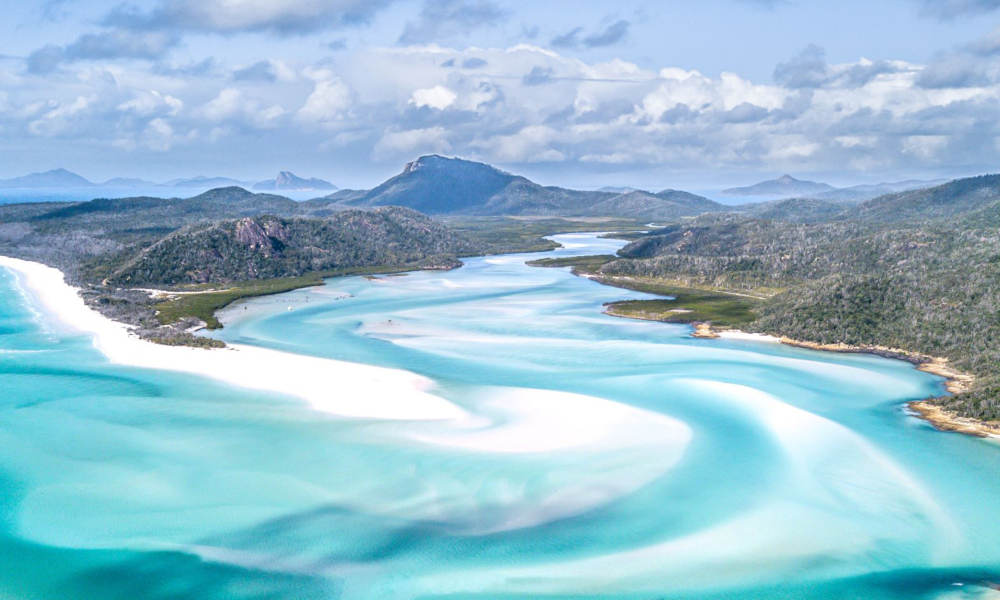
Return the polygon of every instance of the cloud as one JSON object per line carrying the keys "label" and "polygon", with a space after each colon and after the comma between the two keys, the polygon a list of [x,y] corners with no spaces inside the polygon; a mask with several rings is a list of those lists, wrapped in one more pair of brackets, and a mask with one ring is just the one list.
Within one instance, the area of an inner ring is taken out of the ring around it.
{"label": "cloud", "polygon": [[37,50],[36,50],[29,55],[26,61],[28,72],[39,74],[48,73],[57,69],[64,60],[64,49],[59,46],[49,44]]}
{"label": "cloud", "polygon": [[59,67],[63,63],[84,60],[123,59],[136,59],[155,60],[160,58],[180,40],[174,35],[160,32],[140,33],[118,30],[113,30],[97,33],[83,34],[67,46],[47,45],[29,55],[27,62],[29,73],[48,73]]}
{"label": "cloud", "polygon": [[963,88],[987,86],[991,83],[991,79],[981,62],[965,55],[955,54],[940,57],[928,65],[921,72],[917,80],[917,85],[924,88],[936,89],[947,88]]}
{"label": "cloud", "polygon": [[390,4],[391,0],[161,0],[150,11],[144,11],[130,4],[120,4],[108,14],[104,21],[106,25],[137,30],[194,31],[227,34],[247,32],[266,32],[281,35],[296,35],[328,29],[369,23],[378,11]]}
{"label": "cloud", "polygon": [[810,44],[794,57],[787,62],[779,63],[775,68],[773,75],[775,81],[783,85],[794,89],[801,88],[819,87],[827,78],[827,67],[824,49],[814,44]]}
{"label": "cloud", "polygon": [[166,64],[163,62],[154,63],[153,72],[157,74],[172,77],[201,77],[212,74],[218,70],[219,66],[215,58],[211,57],[207,57],[202,60],[196,62],[177,65],[178,64]]}
{"label": "cloud", "polygon": [[235,65],[218,60],[170,66],[162,61],[125,61],[109,66],[93,62],[66,62],[43,78],[13,74],[0,115],[0,131],[28,149],[51,147],[56,137],[63,146],[105,149],[117,160],[125,152],[179,152],[178,156],[209,158],[222,147],[239,148],[242,156],[271,157],[275,147],[293,147],[360,171],[372,164],[402,162],[421,152],[447,152],[496,163],[559,163],[567,168],[744,169],[754,168],[814,170],[943,168],[952,165],[981,165],[1000,161],[1000,84],[994,63],[970,52],[942,55],[926,66],[888,59],[829,64],[819,48],[809,48],[784,63],[774,80],[759,81],[728,73],[713,75],[669,65],[654,69],[621,60],[587,60],[526,44],[506,48],[370,47],[293,62],[251,59]]}
{"label": "cloud", "polygon": [[769,111],[766,109],[748,102],[743,102],[727,111],[723,117],[723,120],[728,123],[748,123],[761,121],[769,115]]}
{"label": "cloud", "polygon": [[550,42],[551,45],[557,48],[571,48],[579,45],[579,36],[583,31],[583,27],[576,27],[564,33],[553,38]]}
{"label": "cloud", "polygon": [[478,57],[471,57],[462,61],[462,68],[467,69],[478,69],[484,67],[488,65],[488,61]]}
{"label": "cloud", "polygon": [[154,90],[147,91],[137,91],[132,98],[118,105],[117,110],[124,112],[130,112],[142,117],[159,116],[175,116],[181,111],[184,105],[183,101],[169,94],[163,94]]}
{"label": "cloud", "polygon": [[946,20],[960,17],[987,13],[1000,9],[1000,0],[915,0],[924,14]]}
{"label": "cloud", "polygon": [[767,9],[771,10],[783,5],[790,4],[789,0],[735,0],[737,3],[750,5],[755,7]]}
{"label": "cloud", "polygon": [[52,137],[68,133],[75,129],[80,128],[86,114],[94,109],[98,99],[93,95],[88,96],[77,96],[71,99],[53,103],[39,116],[28,123],[27,128],[30,133],[37,135]]}
{"label": "cloud", "polygon": [[417,20],[408,22],[399,39],[400,44],[417,44],[433,42],[469,32],[474,29],[482,27],[495,26],[507,18],[508,12],[490,0],[426,0]]}
{"label": "cloud", "polygon": [[528,86],[533,86],[542,85],[551,82],[553,78],[553,70],[550,68],[538,66],[536,65],[526,74],[522,78],[522,84]]}
{"label": "cloud", "polygon": [[61,21],[67,18],[69,12],[66,7],[70,2],[70,0],[46,0],[41,8],[42,15],[46,20],[53,21]]}
{"label": "cloud", "polygon": [[451,151],[452,147],[447,138],[449,133],[442,126],[429,128],[386,132],[374,146],[373,152],[376,157],[388,157],[411,156],[435,153],[446,153]]}
{"label": "cloud", "polygon": [[267,105],[259,99],[248,95],[241,90],[234,88],[223,88],[218,95],[198,109],[197,116],[216,126],[224,126],[244,130],[265,130],[272,129],[277,126],[279,121],[287,112],[283,107],[276,105]]}
{"label": "cloud", "polygon": [[993,31],[972,43],[967,48],[968,51],[979,56],[989,56],[1000,55],[1000,28],[993,29]]}
{"label": "cloud", "polygon": [[303,105],[297,110],[296,117],[302,122],[319,125],[329,128],[335,128],[340,125],[354,102],[352,89],[340,79],[325,71],[319,71],[312,74],[315,81],[313,89]]}
{"label": "cloud", "polygon": [[851,65],[837,73],[835,77],[840,78],[843,84],[850,87],[860,87],[866,85],[880,76],[912,70],[910,66],[902,63],[884,60],[872,61],[862,58],[858,63]]}
{"label": "cloud", "polygon": [[233,80],[244,81],[251,81],[256,80],[276,82],[277,76],[271,63],[272,62],[264,60],[253,64],[233,72]]}
{"label": "cloud", "polygon": [[431,88],[419,89],[414,92],[409,102],[418,108],[427,107],[439,110],[443,110],[453,104],[457,98],[457,94],[449,89],[439,85]]}
{"label": "cloud", "polygon": [[290,81],[294,80],[296,77],[295,73],[282,62],[273,60],[262,60],[233,72],[232,78],[237,81],[259,81],[274,82],[279,80]]}
{"label": "cloud", "polygon": [[583,39],[583,44],[589,48],[613,45],[624,39],[628,32],[630,24],[627,20],[619,20],[610,25],[600,32],[589,35]]}
{"label": "cloud", "polygon": [[630,26],[630,22],[626,20],[618,20],[601,30],[584,36],[584,27],[576,27],[564,33],[553,38],[550,43],[554,48],[570,48],[581,47],[594,48],[608,46],[619,43],[627,36]]}

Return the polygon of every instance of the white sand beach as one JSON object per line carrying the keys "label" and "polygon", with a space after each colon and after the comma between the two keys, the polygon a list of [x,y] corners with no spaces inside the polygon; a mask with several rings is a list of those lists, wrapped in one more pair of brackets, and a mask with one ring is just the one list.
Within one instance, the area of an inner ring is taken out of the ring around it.
{"label": "white sand beach", "polygon": [[216,350],[161,345],[145,341],[132,334],[126,325],[113,321],[86,305],[76,288],[67,284],[61,271],[39,263],[0,256],[0,265],[14,272],[23,290],[32,296],[47,315],[75,330],[92,335],[95,347],[114,363],[131,366],[187,372],[223,381],[237,386],[292,395],[304,399],[318,410],[346,417],[411,420],[435,420],[465,418],[467,414],[462,408],[429,392],[434,383],[427,378],[405,371],[306,356],[241,345],[230,345],[228,349]]}
{"label": "white sand beach", "polygon": [[764,334],[743,332],[738,330],[722,330],[717,332],[718,337],[723,339],[740,340],[766,342],[771,342],[776,343],[780,342],[780,338],[773,336]]}
{"label": "white sand beach", "polygon": [[601,398],[541,390],[500,388],[471,402],[476,407],[473,413],[432,392],[434,381],[408,371],[295,354],[252,346],[231,344],[224,350],[162,345],[139,339],[126,325],[110,320],[86,304],[76,288],[66,283],[62,271],[39,263],[0,256],[0,267],[14,272],[22,289],[30,295],[44,316],[93,337],[95,347],[114,364],[186,372],[242,387],[291,395],[304,399],[317,410],[348,418],[447,422],[446,426],[408,432],[408,436],[421,442],[482,452],[535,453],[566,451],[582,447],[616,449],[648,446],[670,458],[657,465],[660,473],[679,459],[692,434],[685,424],[668,417]]}

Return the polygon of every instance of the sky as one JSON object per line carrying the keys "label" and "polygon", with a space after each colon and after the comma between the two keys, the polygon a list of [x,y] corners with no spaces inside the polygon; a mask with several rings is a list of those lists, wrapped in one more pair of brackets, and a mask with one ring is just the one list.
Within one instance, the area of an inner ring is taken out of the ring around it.
{"label": "sky", "polygon": [[158,180],[197,175],[218,175],[257,181],[282,170],[328,179],[340,187],[371,187],[420,155],[434,153],[488,162],[544,183],[580,187],[711,188],[751,182],[787,173],[842,185],[914,178],[931,179],[1000,171],[1000,0],[712,0],[524,1],[488,0],[147,0],[143,1],[41,0],[8,6],[0,28],[0,178],[63,167],[95,180],[121,176]]}

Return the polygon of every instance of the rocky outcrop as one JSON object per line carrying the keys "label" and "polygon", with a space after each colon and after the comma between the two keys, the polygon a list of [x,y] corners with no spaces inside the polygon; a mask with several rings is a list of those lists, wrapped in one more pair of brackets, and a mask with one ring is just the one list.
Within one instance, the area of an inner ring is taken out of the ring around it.
{"label": "rocky outcrop", "polygon": [[283,223],[277,219],[257,218],[244,218],[237,221],[234,228],[234,238],[241,244],[253,250],[259,250],[266,256],[270,256],[281,251],[288,239],[287,229]]}

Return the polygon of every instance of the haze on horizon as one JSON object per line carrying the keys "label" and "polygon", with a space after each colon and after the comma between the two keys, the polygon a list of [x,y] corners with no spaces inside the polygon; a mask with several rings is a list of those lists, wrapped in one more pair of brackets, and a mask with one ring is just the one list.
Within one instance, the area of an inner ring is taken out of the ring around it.
{"label": "haze on horizon", "polygon": [[619,185],[692,187],[748,183],[787,172],[840,184],[911,178],[951,177],[997,170],[1000,137],[1000,0],[888,0],[878,5],[852,0],[833,6],[778,0],[717,0],[669,3],[631,0],[616,3],[553,1],[539,7],[500,0],[152,0],[132,3],[50,0],[9,7],[0,29],[6,42],[0,61],[0,142],[5,158],[0,178],[65,166],[92,179],[135,177],[158,180],[202,174],[257,180],[285,168],[344,187],[371,187],[420,154],[439,153],[488,162],[546,183],[580,186]]}

